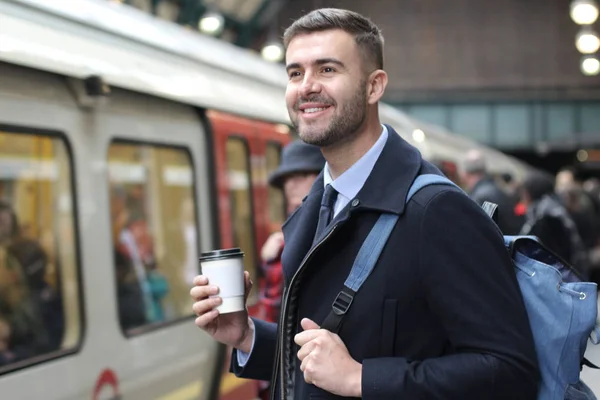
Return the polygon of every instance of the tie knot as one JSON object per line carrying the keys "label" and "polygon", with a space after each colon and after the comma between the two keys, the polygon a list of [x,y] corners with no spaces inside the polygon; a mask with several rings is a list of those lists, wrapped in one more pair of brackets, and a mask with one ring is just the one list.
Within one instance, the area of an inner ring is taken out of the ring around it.
{"label": "tie knot", "polygon": [[322,200],[322,206],[324,206],[332,210],[334,206],[337,198],[338,192],[334,189],[332,185],[328,184],[325,189],[325,191]]}

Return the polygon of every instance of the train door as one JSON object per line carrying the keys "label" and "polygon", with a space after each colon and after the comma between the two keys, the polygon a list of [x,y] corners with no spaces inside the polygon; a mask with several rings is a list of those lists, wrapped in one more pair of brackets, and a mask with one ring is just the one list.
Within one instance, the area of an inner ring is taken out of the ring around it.
{"label": "train door", "polygon": [[[248,301],[250,315],[261,317],[258,299],[261,274],[259,256],[262,245],[268,236],[283,223],[284,217],[283,210],[284,206],[282,193],[267,188],[267,180],[269,173],[279,165],[281,148],[288,140],[288,128],[246,119],[211,111],[209,115],[214,134],[216,162],[218,174],[220,220],[223,247],[240,247],[245,253],[245,267],[249,272],[255,284]],[[221,399],[252,399],[256,397],[257,382],[241,380],[224,370],[221,388]],[[229,356],[224,365],[229,366]]]}
{"label": "train door", "polygon": [[[213,132],[216,171],[217,175],[219,217],[221,232],[221,247],[225,248],[238,247],[244,252],[244,266],[255,282],[258,275],[256,244],[256,227],[255,223],[260,217],[255,215],[255,198],[253,194],[253,180],[257,178],[252,173],[253,154],[255,133],[252,122],[241,118],[218,112],[210,111],[208,115]],[[247,400],[256,398],[257,390],[257,382],[238,378],[228,372],[231,350],[227,348],[226,352],[220,388],[220,400]],[[253,290],[248,298],[249,312],[254,315],[258,299],[256,290]]]}
{"label": "train door", "polygon": [[198,258],[200,249],[205,251],[215,247],[213,189],[210,183],[211,169],[207,134],[198,114],[190,107],[125,91],[113,90],[108,108],[99,111],[93,122],[93,130],[98,139],[95,146],[105,165],[102,184],[107,202],[103,207],[109,217],[111,242],[105,246],[109,272],[103,279],[112,281],[113,304],[105,322],[116,321],[112,339],[120,357],[112,363],[127,376],[129,398],[142,399],[209,398],[211,385],[220,375],[218,359],[220,346],[195,326],[189,293],[193,279],[199,272]]}
{"label": "train door", "polygon": [[59,398],[64,399],[89,398],[91,393],[83,390],[81,382],[88,381],[91,388],[95,378],[84,368],[86,335],[90,328],[85,289],[83,284],[86,242],[82,230],[90,213],[85,195],[80,198],[89,164],[78,156],[86,151],[82,139],[82,116],[60,77],[6,64],[0,63],[0,341],[0,393],[7,398]]}
{"label": "train door", "polygon": [[0,289],[0,392],[8,398],[109,399],[119,395],[127,399],[208,398],[216,373],[219,346],[194,325],[188,289],[198,251],[215,246],[206,139],[199,117],[191,108],[115,89],[105,108],[81,109],[62,77],[0,63]]}

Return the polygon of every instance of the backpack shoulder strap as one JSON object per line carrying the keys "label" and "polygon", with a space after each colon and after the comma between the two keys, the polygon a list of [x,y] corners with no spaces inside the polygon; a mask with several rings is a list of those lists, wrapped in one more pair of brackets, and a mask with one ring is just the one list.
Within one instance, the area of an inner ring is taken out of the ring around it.
{"label": "backpack shoulder strap", "polygon": [[[374,268],[377,261],[398,219],[398,214],[382,214],[377,221],[362,245],[354,262],[349,275],[346,280],[342,289],[338,294],[332,305],[332,309],[329,314],[322,323],[321,328],[326,329],[334,333],[338,333],[341,328],[343,317],[348,311],[353,301],[355,296]],[[417,192],[425,187],[435,184],[456,186],[455,184],[443,176],[431,174],[424,174],[417,177],[409,189],[405,202],[408,203]]]}

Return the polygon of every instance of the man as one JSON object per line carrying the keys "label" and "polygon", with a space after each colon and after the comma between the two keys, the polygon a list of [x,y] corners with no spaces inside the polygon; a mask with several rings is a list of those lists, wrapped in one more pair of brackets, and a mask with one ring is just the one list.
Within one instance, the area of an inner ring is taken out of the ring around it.
{"label": "man", "polygon": [[[300,205],[309,192],[317,176],[325,166],[325,160],[318,147],[297,140],[284,147],[282,155],[282,162],[269,178],[269,185],[283,191],[285,197],[288,216],[292,214]],[[261,258],[263,262],[263,271],[266,278],[265,285],[261,291],[261,300],[265,313],[265,319],[270,322],[277,322],[279,316],[281,299],[283,288],[283,278],[281,262],[281,255],[284,243],[282,231],[272,233],[263,246],[261,253]]]}
{"label": "man", "polygon": [[522,225],[523,221],[515,214],[516,201],[510,198],[488,174],[486,162],[484,155],[479,150],[470,150],[464,158],[462,175],[461,179],[467,190],[471,198],[480,205],[487,201],[494,203],[498,205],[498,225],[502,232],[507,235],[512,235],[517,234]]}
{"label": "man", "polygon": [[[233,346],[232,369],[239,376],[256,379],[269,379],[272,372],[275,384],[274,399],[340,398],[391,399],[531,399],[537,396],[538,369],[531,331],[512,265],[500,234],[482,209],[455,187],[429,185],[404,205],[408,189],[418,174],[440,173],[390,127],[379,124],[378,105],[388,81],[383,68],[383,39],[377,26],[355,12],[321,8],[299,19],[284,33],[289,81],[286,93],[288,112],[302,140],[320,147],[327,163],[301,207],[289,218],[283,228],[286,244],[283,254],[285,292],[279,326],[248,318],[245,312],[219,316],[214,308],[221,301],[207,296],[219,292],[200,275],[190,293],[195,300],[196,324],[218,340]],[[338,334],[319,328],[348,275],[361,245],[382,212],[401,215],[371,275],[357,294]],[[334,219],[324,228],[331,210]]]}

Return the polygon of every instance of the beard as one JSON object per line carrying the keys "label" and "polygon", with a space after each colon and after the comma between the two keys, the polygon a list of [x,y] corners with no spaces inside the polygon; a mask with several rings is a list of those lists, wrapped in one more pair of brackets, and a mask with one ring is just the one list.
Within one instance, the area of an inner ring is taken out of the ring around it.
{"label": "beard", "polygon": [[[343,104],[339,109],[335,100],[319,95],[310,96],[310,97],[298,100],[294,106],[295,115],[290,112],[290,119],[300,138],[306,143],[320,147],[326,147],[346,142],[350,140],[356,135],[366,119],[367,108],[366,89],[366,82],[361,82],[352,98]],[[312,102],[335,106],[335,110],[328,125],[324,128],[318,125],[320,121],[314,121],[311,123],[301,122],[299,115],[302,111],[299,110],[300,104]]]}

